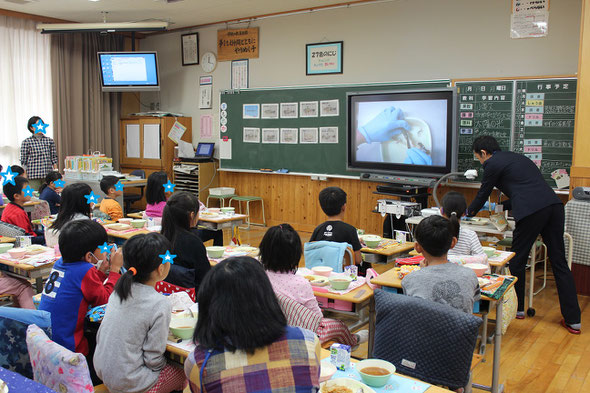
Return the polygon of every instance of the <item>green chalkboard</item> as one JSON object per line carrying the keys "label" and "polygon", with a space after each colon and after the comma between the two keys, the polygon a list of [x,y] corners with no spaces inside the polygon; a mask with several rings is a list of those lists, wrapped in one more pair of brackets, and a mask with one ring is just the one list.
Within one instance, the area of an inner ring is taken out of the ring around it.
{"label": "green chalkboard", "polygon": [[469,169],[478,169],[481,178],[481,164],[474,157],[472,148],[473,140],[480,135],[490,135],[495,137],[503,150],[510,150],[512,137],[513,99],[514,81],[456,82],[458,102],[457,126],[459,134],[458,139],[458,168],[460,172]]}
{"label": "green chalkboard", "polygon": [[515,104],[516,122],[514,132],[514,151],[524,154],[533,160],[539,167],[543,175],[550,185],[556,185],[550,173],[561,168],[569,171],[572,161],[577,82],[573,77],[569,79],[555,79],[523,80],[517,82]]}
{"label": "green chalkboard", "polygon": [[[221,115],[220,122],[222,126],[221,138],[231,139],[231,159],[221,159],[221,168],[258,170],[263,168],[274,169],[286,168],[291,172],[358,176],[358,172],[346,171],[346,124],[347,120],[346,105],[346,92],[356,92],[382,90],[411,90],[446,87],[450,85],[450,80],[438,80],[401,83],[304,87],[261,89],[250,89],[237,92],[221,92]],[[319,142],[321,134],[321,127],[338,127],[337,143],[301,143],[300,128],[317,128]],[[318,102],[318,117],[301,117],[302,113],[299,104],[297,118],[281,118],[280,103]],[[274,106],[264,106],[269,110],[264,113],[279,118],[244,118],[244,105],[260,105],[260,117],[263,114],[263,104],[278,104],[278,115]],[[320,116],[321,101],[333,101],[338,100],[338,116]],[[297,143],[281,143],[281,129],[297,129],[298,135]],[[259,142],[244,142],[244,128],[253,128],[251,136],[256,134],[259,128]],[[263,139],[270,140],[275,143],[263,143]]]}

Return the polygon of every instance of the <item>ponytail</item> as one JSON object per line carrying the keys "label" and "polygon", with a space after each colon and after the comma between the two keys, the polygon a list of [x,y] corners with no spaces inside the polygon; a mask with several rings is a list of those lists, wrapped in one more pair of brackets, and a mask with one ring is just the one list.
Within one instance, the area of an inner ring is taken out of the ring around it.
{"label": "ponytail", "polygon": [[40,194],[50,183],[60,179],[62,178],[62,175],[57,171],[49,171],[45,177],[44,182],[41,186],[39,190]]}
{"label": "ponytail", "polygon": [[441,202],[442,212],[450,220],[453,233],[453,237],[459,238],[460,222],[461,217],[465,214],[467,208],[467,204],[465,198],[462,194],[457,192],[451,191],[444,195]]}
{"label": "ponytail", "polygon": [[200,206],[197,196],[189,192],[182,191],[173,194],[168,200],[164,208],[162,216],[162,227],[161,232],[174,246],[174,244],[179,232],[190,230],[190,213],[198,214]]}
{"label": "ponytail", "polygon": [[164,254],[170,249],[170,243],[163,235],[156,233],[135,235],[124,243],[123,248],[124,267],[128,269],[126,273],[122,274],[115,285],[114,290],[116,294],[120,297],[121,303],[132,295],[131,290],[133,282],[144,283],[150,279],[152,272],[158,268],[163,260],[158,256]]}

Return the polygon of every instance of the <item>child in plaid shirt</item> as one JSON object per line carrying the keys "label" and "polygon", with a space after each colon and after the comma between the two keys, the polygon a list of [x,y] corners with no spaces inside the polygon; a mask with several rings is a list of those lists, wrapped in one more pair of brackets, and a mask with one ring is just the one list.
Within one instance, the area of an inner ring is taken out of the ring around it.
{"label": "child in plaid shirt", "polygon": [[319,388],[320,356],[320,343],[314,333],[300,328],[288,326],[268,278],[259,262],[250,257],[230,257],[213,267],[199,288],[199,316],[194,336],[197,347],[188,357],[185,363],[185,370],[192,392],[222,393],[275,392],[314,392]]}

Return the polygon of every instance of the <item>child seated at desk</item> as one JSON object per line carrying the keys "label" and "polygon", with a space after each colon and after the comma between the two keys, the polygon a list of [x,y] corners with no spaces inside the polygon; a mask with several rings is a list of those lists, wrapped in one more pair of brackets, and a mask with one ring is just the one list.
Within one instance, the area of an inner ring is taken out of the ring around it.
{"label": "child seated at desk", "polygon": [[460,225],[461,217],[465,215],[467,204],[463,195],[457,192],[451,191],[444,195],[441,205],[442,205],[441,214],[451,222],[453,235],[457,238],[457,242],[454,247],[449,250],[448,255],[485,255],[477,234],[473,230],[464,227]]}
{"label": "child seated at desk", "polygon": [[25,196],[24,188],[28,187],[28,181],[25,177],[17,176],[13,179],[15,184],[8,182],[3,186],[3,191],[10,202],[4,209],[2,213],[1,221],[18,226],[24,230],[26,235],[32,237],[30,241],[34,244],[45,244],[45,239],[43,234],[37,234],[33,229],[31,221],[24,208],[25,203],[31,200],[31,196],[29,195]]}
{"label": "child seated at desk", "polygon": [[19,176],[24,177],[22,178],[28,179],[28,175],[24,168],[18,165],[13,165],[11,166],[10,167],[12,172],[14,172]]}
{"label": "child seated at desk", "polygon": [[402,281],[402,287],[405,294],[422,298],[449,305],[467,313],[472,313],[474,302],[480,299],[480,291],[478,279],[474,271],[469,268],[447,261],[448,250],[453,247],[457,241],[452,232],[452,226],[448,219],[440,216],[430,216],[419,223],[415,230],[416,250],[426,258],[421,263],[422,269],[411,273],[405,276]]}
{"label": "child seated at desk", "polygon": [[[268,229],[260,244],[260,260],[266,271],[275,292],[291,298],[319,316],[323,316],[310,283],[307,279],[300,275],[295,275],[302,253],[301,240],[298,233],[288,224],[282,224]],[[368,340],[368,330],[362,330],[355,334],[351,333],[343,322],[338,320],[323,318],[316,332],[322,343],[333,340],[346,345],[355,346]]]}
{"label": "child seated at desk", "polygon": [[100,211],[108,215],[112,221],[116,221],[124,216],[123,211],[121,206],[115,199],[120,196],[123,195],[123,191],[117,191],[115,186],[120,180],[115,176],[104,176],[100,182],[100,187],[103,192],[106,196],[100,203]]}
{"label": "child seated at desk", "polygon": [[0,293],[13,295],[15,306],[27,309],[35,309],[33,301],[33,295],[34,295],[31,283],[24,279],[21,279],[3,274],[0,270]]}
{"label": "child seated at desk", "polygon": [[167,200],[172,194],[171,192],[165,192],[164,184],[168,183],[168,180],[166,172],[155,172],[150,174],[147,180],[146,193],[146,208],[144,214],[145,217],[158,218],[162,217],[164,208]]}
{"label": "child seated at desk", "polygon": [[172,284],[186,288],[194,288],[198,292],[199,286],[204,277],[211,268],[203,241],[190,229],[197,225],[199,217],[199,201],[196,195],[187,191],[182,191],[173,194],[169,199],[164,209],[161,232],[172,244],[171,253],[177,255],[170,272],[165,281]]}
{"label": "child seated at desk", "polygon": [[91,204],[88,204],[84,196],[91,193],[91,187],[85,183],[75,183],[67,186],[63,189],[59,211],[56,218],[50,226],[45,229],[45,238],[48,247],[55,247],[58,243],[59,234],[62,228],[68,223],[75,220],[85,220],[91,218]]}
{"label": "child seated at desk", "polygon": [[187,385],[183,368],[167,364],[165,352],[172,310],[170,302],[154,288],[156,283],[166,278],[172,264],[161,257],[172,248],[170,242],[159,233],[135,235],[123,245],[123,261],[127,270],[116,284],[115,289],[107,304],[105,315],[98,332],[94,363],[97,374],[111,392],[131,392],[168,393],[176,390],[181,391]]}
{"label": "child seated at desk", "polygon": [[55,181],[62,179],[62,175],[57,171],[50,171],[45,177],[45,183],[41,187],[39,191],[39,199],[44,200],[48,202],[51,214],[57,214],[61,203],[61,196],[55,191],[59,188],[55,185]]}
{"label": "child seated at desk", "polygon": [[214,267],[203,282],[198,294],[199,302],[199,316],[194,334],[195,350],[189,354],[185,362],[185,370],[192,392],[222,393],[278,392],[316,392],[319,386],[320,345],[316,335],[305,329],[289,326],[262,266],[253,257],[229,257]]}
{"label": "child seated at desk", "polygon": [[97,381],[92,364],[92,355],[95,348],[90,348],[88,340],[84,333],[85,317],[89,307],[106,304],[120,275],[119,271],[123,263],[122,251],[111,252],[109,260],[106,253],[101,252],[99,245],[106,245],[108,238],[106,231],[99,223],[89,220],[76,220],[70,222],[63,227],[59,236],[59,247],[63,257],[56,261],[43,290],[39,309],[51,312],[52,340],[71,350],[85,355],[89,363],[90,372],[94,382]]}
{"label": "child seated at desk", "polygon": [[362,247],[355,227],[343,221],[347,202],[347,193],[338,187],[326,187],[319,194],[319,199],[320,205],[324,213],[328,216],[328,220],[316,227],[311,236],[310,241],[327,241],[348,243],[352,246],[354,253],[354,263],[361,266],[362,260],[360,250]]}

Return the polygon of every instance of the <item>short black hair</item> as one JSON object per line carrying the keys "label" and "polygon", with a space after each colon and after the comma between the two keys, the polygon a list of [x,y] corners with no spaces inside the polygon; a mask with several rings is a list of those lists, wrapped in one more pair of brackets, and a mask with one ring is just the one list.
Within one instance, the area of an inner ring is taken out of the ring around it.
{"label": "short black hair", "polygon": [[[145,283],[149,280],[151,273],[155,270],[162,264],[162,259],[158,256],[165,254],[167,250],[171,250],[170,243],[163,235],[156,233],[135,235],[124,243],[123,248],[124,267],[129,270],[120,277],[115,286],[114,290],[121,299],[121,303],[131,295],[131,287],[133,282]],[[129,269],[133,267],[137,271],[134,275]]]}
{"label": "short black hair", "polygon": [[486,151],[488,154],[492,154],[497,151],[502,151],[497,141],[493,136],[483,135],[476,138],[473,142],[473,151],[478,154],[481,154],[482,151]]}
{"label": "short black hair", "polygon": [[434,257],[440,257],[448,253],[448,252],[451,247],[453,236],[451,224],[449,220],[441,216],[436,215],[425,218],[421,221],[416,228],[415,233],[415,237],[418,244],[429,254]]}
{"label": "short black hair", "polygon": [[147,204],[156,204],[161,202],[166,201],[165,191],[163,186],[168,180],[166,172],[155,172],[149,175],[147,180],[146,195],[146,200]]}
{"label": "short black hair", "polygon": [[259,246],[260,252],[260,260],[265,269],[271,271],[276,272],[287,273],[296,271],[302,254],[302,248],[300,236],[291,225],[284,223],[283,224],[269,228],[265,234]]}
{"label": "short black hair", "polygon": [[77,214],[82,214],[90,218],[91,210],[91,205],[87,203],[87,199],[83,196],[90,194],[92,190],[88,184],[84,183],[75,183],[66,186],[61,193],[61,201],[57,217],[50,227],[52,229],[59,231]]}
{"label": "short black hair", "polygon": [[448,217],[452,225],[452,232],[455,237],[459,238],[460,222],[462,215],[466,213],[467,205],[465,198],[462,193],[452,191],[445,194],[441,202],[442,209],[442,213],[447,217]]}
{"label": "short black hair", "polygon": [[74,220],[66,224],[60,231],[58,241],[60,250],[64,263],[71,263],[83,260],[85,255],[89,252],[93,253],[97,247],[107,241],[108,237],[106,231],[103,226],[96,222],[91,220]]}
{"label": "short black hair", "polygon": [[320,205],[323,211],[328,217],[335,216],[341,213],[342,207],[346,204],[347,200],[347,195],[345,191],[338,187],[327,187],[322,190],[319,194],[319,199]]}
{"label": "short black hair", "polygon": [[100,187],[104,194],[108,195],[110,189],[115,187],[113,186],[119,182],[119,178],[115,176],[109,175],[103,177],[100,182]]}
{"label": "short black hair", "polygon": [[[35,131],[33,126],[40,120],[43,120],[38,116],[32,116],[28,121],[27,126],[27,130],[33,134],[34,134]],[[30,129],[33,128],[33,130]]]}
{"label": "short black hair", "polygon": [[17,173],[17,176],[23,176],[23,175],[25,172],[24,168],[18,165],[11,165],[10,167],[11,171]]}
{"label": "short black hair", "polygon": [[28,179],[21,176],[15,176],[14,179],[14,185],[10,183],[6,183],[3,187],[3,192],[6,197],[13,203],[15,199],[13,195],[21,193],[26,184],[28,184]]}
{"label": "short black hair", "polygon": [[194,342],[203,349],[226,348],[233,352],[239,349],[251,354],[257,349],[262,348],[276,341],[285,333],[287,322],[268,278],[261,264],[253,258],[245,256],[227,258],[212,268],[203,279],[198,291],[199,307],[199,315],[194,335]]}

